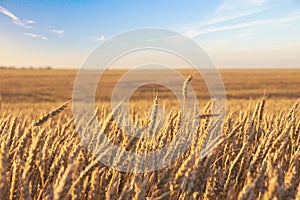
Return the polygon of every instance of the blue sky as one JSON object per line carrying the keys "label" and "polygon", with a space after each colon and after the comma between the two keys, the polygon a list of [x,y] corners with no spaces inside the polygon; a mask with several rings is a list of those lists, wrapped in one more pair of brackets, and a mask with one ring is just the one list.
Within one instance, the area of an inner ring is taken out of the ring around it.
{"label": "blue sky", "polygon": [[95,47],[105,40],[121,32],[144,27],[156,27],[170,29],[183,34],[193,39],[203,47],[218,67],[237,68],[258,67],[262,68],[269,67],[300,67],[300,0],[294,0],[190,0],[186,1],[172,0],[161,0],[145,1],[137,0],[129,1],[97,0],[83,1],[75,0],[71,1],[61,0],[34,0],[30,1],[10,0],[0,2],[0,65],[9,66],[49,66],[61,68],[79,67],[84,60]]}

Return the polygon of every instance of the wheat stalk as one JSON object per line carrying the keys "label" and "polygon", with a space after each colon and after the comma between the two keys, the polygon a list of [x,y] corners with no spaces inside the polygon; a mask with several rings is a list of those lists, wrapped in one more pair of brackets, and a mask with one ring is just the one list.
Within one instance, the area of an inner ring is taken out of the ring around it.
{"label": "wheat stalk", "polygon": [[70,100],[66,102],[57,108],[51,111],[45,115],[35,122],[33,122],[33,126],[40,126],[45,123],[48,119],[53,117],[57,115],[67,108],[68,104],[72,101]]}

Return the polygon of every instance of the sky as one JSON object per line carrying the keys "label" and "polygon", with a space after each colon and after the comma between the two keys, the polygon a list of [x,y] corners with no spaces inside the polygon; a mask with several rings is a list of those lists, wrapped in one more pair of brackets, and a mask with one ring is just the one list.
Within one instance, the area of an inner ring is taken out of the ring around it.
{"label": "sky", "polygon": [[134,0],[129,1],[103,0],[34,0],[30,1],[12,0],[0,1],[0,66],[33,67],[41,67],[50,66],[54,68],[79,68],[91,51],[100,44],[112,37],[126,31],[146,27],[156,27],[175,31],[192,39],[204,49],[218,68],[300,68],[300,0],[180,0],[154,0],[150,1]]}

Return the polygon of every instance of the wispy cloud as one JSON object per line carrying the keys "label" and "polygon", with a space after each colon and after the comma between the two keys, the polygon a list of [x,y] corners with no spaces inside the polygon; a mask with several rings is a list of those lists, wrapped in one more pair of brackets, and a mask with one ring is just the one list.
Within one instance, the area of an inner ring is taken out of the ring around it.
{"label": "wispy cloud", "polygon": [[266,1],[264,0],[249,0],[249,2],[254,4],[261,5]]}
{"label": "wispy cloud", "polygon": [[7,9],[1,6],[0,7],[0,12],[4,14],[5,15],[6,15],[12,19],[13,21],[17,21],[20,19],[10,11]]}
{"label": "wispy cloud", "polygon": [[26,20],[26,23],[29,24],[34,24],[36,22],[32,20]]}
{"label": "wispy cloud", "polygon": [[52,29],[51,32],[59,35],[64,33],[64,30]]}
{"label": "wispy cloud", "polygon": [[[219,26],[226,23],[231,23],[238,20],[255,17],[256,14],[261,13],[286,4],[293,0],[280,1],[282,0],[223,0],[215,9],[215,11],[205,19],[201,21],[195,23],[189,24],[184,25],[178,28],[180,30],[190,37],[194,37],[194,36],[198,35],[198,32],[202,32],[203,29],[207,29],[209,27],[215,26]],[[236,27],[231,27],[234,28]]]}
{"label": "wispy cloud", "polygon": [[[194,24],[186,25],[181,27],[181,32],[187,36],[193,38],[199,35],[217,32],[224,31],[246,28],[251,27],[262,24],[275,23],[280,23],[285,20],[286,22],[295,20],[299,18],[299,16],[286,17],[270,19],[260,19],[256,17],[256,14],[266,12],[271,10],[276,9],[292,1],[293,0],[287,0],[283,2],[279,0],[223,0],[215,9],[215,10],[207,19]],[[248,20],[251,19],[251,21]]]}
{"label": "wispy cloud", "polygon": [[58,29],[51,26],[48,26],[49,29],[51,33],[55,34],[60,37],[62,37],[65,31],[62,29]]}
{"label": "wispy cloud", "polygon": [[284,23],[293,21],[298,20],[300,19],[300,15],[296,15],[294,16],[287,17],[281,18],[273,18],[269,19],[255,20],[243,23],[236,24],[225,26],[220,26],[202,29],[197,31],[198,30],[191,30],[184,33],[187,36],[192,38],[200,35],[205,34],[223,31],[225,31],[237,29],[248,28],[253,26],[269,24],[276,23],[277,25],[280,23]]}
{"label": "wispy cloud", "polygon": [[7,9],[1,6],[0,7],[0,13],[1,13],[9,17],[10,19],[11,17],[12,22],[17,25],[20,26],[27,28],[32,28],[32,24],[36,23],[32,20],[20,20],[19,17],[17,17],[14,13]]}
{"label": "wispy cloud", "polygon": [[[238,12],[242,12],[246,10],[255,10],[258,8],[256,7],[262,6],[267,4],[267,0],[223,0],[223,2],[217,7],[216,11],[218,12],[231,11]],[[273,1],[275,0],[270,0]]]}
{"label": "wispy cloud", "polygon": [[42,39],[43,40],[47,40],[48,38],[44,36],[32,33],[25,33],[25,35],[35,38]]}
{"label": "wispy cloud", "polygon": [[52,29],[51,32],[59,36],[60,37],[62,37],[63,33],[64,35],[64,30],[60,29]]}
{"label": "wispy cloud", "polygon": [[103,35],[99,36],[95,39],[98,41],[104,41],[105,40],[105,36]]}
{"label": "wispy cloud", "polygon": [[223,1],[208,18],[208,19],[199,23],[198,22],[198,27],[202,27],[210,25],[213,25],[221,23],[235,20],[241,18],[253,15],[266,10],[270,8],[270,6],[266,5],[266,0],[223,0]]}

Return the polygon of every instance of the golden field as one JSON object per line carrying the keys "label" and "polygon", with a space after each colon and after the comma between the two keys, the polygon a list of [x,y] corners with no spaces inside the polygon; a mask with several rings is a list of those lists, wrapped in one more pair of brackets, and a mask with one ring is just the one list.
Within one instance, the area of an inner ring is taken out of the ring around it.
{"label": "golden field", "polygon": [[[180,70],[185,77],[194,74],[190,83],[198,95],[201,114],[196,127],[197,133],[188,150],[169,166],[152,172],[138,173],[120,172],[101,163],[83,144],[75,128],[71,108],[72,90],[76,74],[76,70],[28,70],[0,69],[0,92],[1,96],[0,119],[0,167],[0,199],[173,199],[300,199],[300,121],[297,101],[300,99],[300,70],[293,69],[279,70],[254,69],[244,70],[221,70],[227,97],[225,122],[214,145],[207,154],[200,156],[199,151],[206,141],[214,143],[208,137],[208,130],[214,130],[212,107],[213,103],[209,98],[205,84],[199,75],[190,70]],[[110,113],[109,100],[114,85],[125,71],[109,70],[99,84],[96,97],[97,107],[94,117],[98,119],[99,127],[110,140],[121,148],[137,153],[154,151],[163,147],[177,135],[181,124],[181,116],[175,96],[165,87],[153,84],[144,86],[135,92],[131,100],[132,118],[138,124],[149,126],[156,123],[156,117],[147,111],[152,105],[165,104],[168,116],[162,129],[152,138],[142,139],[128,136],[125,131],[119,128]],[[92,135],[98,145],[102,142],[97,136],[99,130],[92,130]],[[126,163],[126,158],[113,158],[119,162]],[[173,155],[173,152],[168,152],[163,159]]]}
{"label": "golden field", "polygon": [[[288,69],[284,70],[276,69],[253,69],[239,70],[227,69],[221,71],[226,91],[227,101],[227,110],[241,109],[246,108],[251,100],[253,105],[261,98],[266,91],[268,99],[267,108],[278,111],[283,110],[287,111],[300,97],[300,70],[294,69]],[[72,98],[73,86],[77,71],[75,70],[32,70],[0,69],[0,93],[2,97],[2,106],[9,104],[12,107],[22,108],[22,112],[29,111],[33,107],[38,109],[38,111],[45,112]],[[120,70],[112,70],[105,73],[99,84],[96,101],[102,104],[110,101],[109,96],[116,82],[125,72]],[[134,94],[136,101],[147,101],[150,107],[152,102],[147,100],[153,99],[154,90],[158,90],[161,101],[176,102],[175,98],[166,88],[153,86],[150,85],[139,90]],[[199,98],[203,107],[209,99],[204,82],[196,72],[189,70],[181,70],[180,72],[185,76],[195,73],[191,83]]]}

